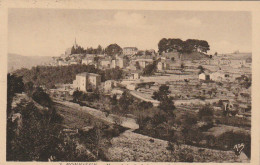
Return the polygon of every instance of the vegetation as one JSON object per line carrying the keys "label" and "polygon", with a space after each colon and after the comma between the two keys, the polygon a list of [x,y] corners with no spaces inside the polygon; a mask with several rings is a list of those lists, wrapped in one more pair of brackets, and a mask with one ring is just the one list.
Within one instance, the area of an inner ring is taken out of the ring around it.
{"label": "vegetation", "polygon": [[[35,101],[39,102],[42,105],[47,105],[49,109],[40,109],[32,102],[25,101],[21,100],[21,102],[15,107],[8,106],[7,109],[8,114],[7,119],[7,159],[8,161],[12,160],[29,161],[33,160],[37,161],[48,161],[48,159],[52,159],[63,160],[63,155],[71,156],[77,159],[75,145],[71,142],[65,145],[65,136],[60,133],[61,128],[59,125],[62,119],[56,112],[54,108],[52,107],[52,103],[47,94],[37,88],[33,94]],[[13,100],[14,93],[19,93],[23,92],[24,86],[21,77],[17,77],[14,75],[8,75],[8,94],[9,96],[8,101]],[[66,150],[68,146],[70,149]],[[69,155],[65,154],[66,151]],[[42,97],[43,100],[39,99]],[[20,87],[19,89],[16,87]]]}
{"label": "vegetation", "polygon": [[[42,88],[34,88],[32,83],[30,82],[24,87],[21,77],[17,77],[14,75],[8,75],[8,95],[12,101],[16,93],[27,92],[32,89],[31,93],[23,94],[20,97],[24,98],[14,106],[8,106],[7,109],[8,114],[7,119],[7,155],[6,159],[9,161],[95,161],[99,159],[105,160],[100,148],[102,141],[108,143],[109,139],[102,138],[101,129],[97,124],[93,127],[92,131],[87,134],[81,131],[77,136],[73,136],[64,132],[62,124],[63,118],[57,113],[52,101]],[[28,96],[32,96],[32,99],[40,105],[35,104]],[[85,135],[84,141],[78,140]],[[21,87],[18,90],[17,86]]]}
{"label": "vegetation", "polygon": [[150,76],[154,74],[157,70],[157,61],[153,61],[153,63],[151,64],[149,64],[146,66],[145,67],[143,70],[143,73],[141,73],[145,76]]}
{"label": "vegetation", "polygon": [[104,52],[104,50],[101,45],[97,45],[99,46],[96,48],[92,48],[92,47],[85,49],[83,47],[79,46],[75,48],[73,45],[71,49],[71,54],[103,54]]}
{"label": "vegetation", "polygon": [[199,74],[204,73],[205,69],[204,70],[203,66],[199,65],[198,67],[199,71]]}
{"label": "vegetation", "polygon": [[170,38],[168,39],[164,38],[160,40],[158,44],[159,53],[166,52],[171,52],[175,50],[180,53],[184,53],[199,52],[207,53],[208,50],[210,50],[210,47],[207,41],[203,40],[191,39],[185,40],[187,41],[183,41],[180,39]]}
{"label": "vegetation", "polygon": [[76,74],[82,73],[83,72],[96,73],[101,75],[101,81],[111,80],[112,79],[117,80],[122,78],[123,76],[123,72],[120,68],[116,68],[108,69],[104,70],[96,69],[94,65],[70,65],[68,66],[42,66],[32,67],[32,69],[21,69],[16,71],[15,74],[18,76],[22,76],[25,83],[31,82],[35,85],[38,86],[42,85],[48,88],[54,88],[56,84],[60,84],[58,83],[64,84],[73,83],[73,80],[75,80]]}
{"label": "vegetation", "polygon": [[106,47],[105,52],[107,55],[112,56],[117,55],[118,53],[118,55],[122,53],[122,49],[119,45],[115,44],[110,44],[110,45]]}

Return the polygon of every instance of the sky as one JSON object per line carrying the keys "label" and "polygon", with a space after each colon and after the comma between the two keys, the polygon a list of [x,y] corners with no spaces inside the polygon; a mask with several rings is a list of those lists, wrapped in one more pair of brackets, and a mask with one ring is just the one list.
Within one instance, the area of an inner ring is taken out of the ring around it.
{"label": "sky", "polygon": [[238,50],[241,52],[251,52],[252,36],[252,21],[250,12],[238,11],[162,11],[140,10],[110,10],[68,9],[9,9],[8,16],[8,52],[29,56],[59,56],[64,53],[66,49],[72,46],[76,38],[78,44],[84,48],[91,47],[96,47],[100,44],[103,48],[115,42],[122,47],[136,47],[139,49],[153,49],[158,50],[158,42],[163,38],[179,38],[183,40],[190,39],[197,39],[209,41],[210,49],[209,53],[229,53]]}

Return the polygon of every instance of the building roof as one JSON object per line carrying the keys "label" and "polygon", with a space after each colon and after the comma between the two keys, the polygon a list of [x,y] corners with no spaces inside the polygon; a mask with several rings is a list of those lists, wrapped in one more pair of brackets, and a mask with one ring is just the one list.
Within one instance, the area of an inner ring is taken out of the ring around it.
{"label": "building roof", "polygon": [[122,49],[131,49],[138,50],[136,47],[125,47]]}
{"label": "building roof", "polygon": [[83,72],[76,75],[79,76],[85,76],[83,77],[90,76],[101,76],[98,74],[85,72]]}

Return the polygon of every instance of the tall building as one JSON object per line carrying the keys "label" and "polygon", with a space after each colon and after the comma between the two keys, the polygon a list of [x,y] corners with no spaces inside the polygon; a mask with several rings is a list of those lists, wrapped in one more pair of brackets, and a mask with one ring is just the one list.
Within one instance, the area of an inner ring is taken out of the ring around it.
{"label": "tall building", "polygon": [[89,89],[97,88],[101,83],[101,76],[97,74],[84,72],[76,75],[76,79],[73,82],[73,87],[78,90],[86,92]]}
{"label": "tall building", "polygon": [[73,45],[75,49],[78,48],[78,45],[76,41],[76,37],[75,40],[74,45]]}

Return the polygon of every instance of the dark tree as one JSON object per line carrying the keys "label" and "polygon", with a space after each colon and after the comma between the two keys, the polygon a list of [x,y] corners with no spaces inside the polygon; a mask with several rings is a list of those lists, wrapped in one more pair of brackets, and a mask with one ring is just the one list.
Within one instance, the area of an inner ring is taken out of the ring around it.
{"label": "dark tree", "polygon": [[198,67],[199,71],[200,69],[199,74],[201,73],[204,73],[205,69],[204,70],[203,66],[199,65]]}
{"label": "dark tree", "polygon": [[160,40],[158,44],[159,53],[166,52],[171,52],[175,50],[181,54],[188,53],[188,54],[196,51],[199,52],[207,53],[208,50],[210,50],[210,47],[207,41],[194,39],[187,39],[186,41],[182,41],[181,39],[170,38],[168,39],[164,38]]}
{"label": "dark tree", "polygon": [[103,54],[103,49],[101,45],[98,45],[97,50],[96,48],[96,53],[99,54]]}
{"label": "dark tree", "polygon": [[118,101],[118,105],[119,103],[121,113],[125,114],[126,113],[129,111],[129,107],[134,101],[132,97],[128,92],[124,92]]}
{"label": "dark tree", "polygon": [[152,75],[156,72],[157,68],[157,61],[153,61],[153,63],[151,64],[149,64],[146,66],[145,67],[143,70],[143,74],[144,76],[148,76]]}
{"label": "dark tree", "polygon": [[160,103],[158,107],[158,108],[162,110],[168,115],[170,115],[167,117],[171,117],[173,116],[173,112],[175,108],[173,100],[174,99],[170,96],[168,95],[172,92],[169,90],[169,86],[165,85],[161,85],[158,92],[154,92],[152,98],[157,100],[161,102]]}
{"label": "dark tree", "polygon": [[47,107],[51,107],[52,105],[52,101],[48,94],[44,92],[42,88],[38,87],[37,87],[34,92],[32,96],[32,97],[34,100],[35,101],[41,105]]}
{"label": "dark tree", "polygon": [[110,44],[110,45],[106,47],[105,52],[107,55],[112,56],[119,54],[123,53],[122,52],[122,49],[119,45],[115,44]]}
{"label": "dark tree", "polygon": [[159,53],[166,52],[167,52],[167,48],[168,50],[167,46],[168,40],[165,38],[164,38],[160,40],[158,44]]}

